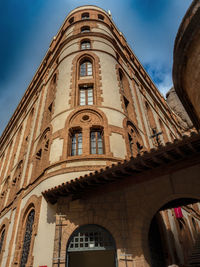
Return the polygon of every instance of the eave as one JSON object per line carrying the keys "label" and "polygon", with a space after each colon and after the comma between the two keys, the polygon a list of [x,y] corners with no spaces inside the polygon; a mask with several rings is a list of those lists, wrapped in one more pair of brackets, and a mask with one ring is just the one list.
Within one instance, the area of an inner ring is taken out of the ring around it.
{"label": "eave", "polygon": [[[174,143],[169,143],[165,146],[160,146],[156,149],[152,149],[148,152],[143,153],[143,155],[139,155],[135,158],[132,158],[128,161],[125,160],[123,163],[114,164],[111,166],[89,174],[84,175],[57,186],[45,191],[42,193],[44,197],[49,203],[54,204],[57,202],[60,197],[75,196],[73,197],[79,198],[87,192],[106,185],[117,182],[124,181],[129,178],[131,178],[131,183],[141,183],[153,178],[152,176],[148,175],[148,172],[156,171],[162,168],[162,176],[164,172],[169,173],[172,169],[177,170],[178,168],[178,163],[181,163],[181,166],[193,165],[200,161],[200,135],[194,132],[192,132],[190,136],[183,136],[182,140],[175,140]],[[142,180],[141,178],[141,174],[143,174]]]}

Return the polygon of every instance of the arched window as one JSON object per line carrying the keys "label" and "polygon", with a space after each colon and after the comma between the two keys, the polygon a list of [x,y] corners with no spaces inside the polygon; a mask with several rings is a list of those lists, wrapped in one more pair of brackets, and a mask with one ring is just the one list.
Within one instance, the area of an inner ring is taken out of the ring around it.
{"label": "arched window", "polygon": [[89,40],[85,40],[81,42],[81,50],[84,50],[92,48],[91,47],[90,41]]}
{"label": "arched window", "polygon": [[104,152],[103,146],[104,148],[103,141],[103,130],[101,129],[92,129],[90,133],[90,148],[91,154],[103,154]]}
{"label": "arched window", "polygon": [[90,27],[88,26],[84,26],[82,27],[81,28],[81,33],[91,32],[90,31]]}
{"label": "arched window", "polygon": [[89,19],[89,13],[83,13],[81,17],[83,19]]}
{"label": "arched window", "polygon": [[89,85],[84,85],[79,88],[79,104],[80,106],[87,105],[93,105],[93,87],[92,85],[88,86]]}
{"label": "arched window", "polygon": [[74,17],[72,17],[69,19],[69,23],[72,24],[74,21]]}
{"label": "arched window", "polygon": [[71,133],[71,156],[83,155],[82,154],[82,133],[81,129],[76,129],[78,130],[73,130]]}
{"label": "arched window", "polygon": [[143,143],[140,135],[137,129],[132,123],[128,121],[127,124],[128,141],[128,149],[131,156],[137,156],[142,151],[143,147]]}
{"label": "arched window", "polygon": [[80,65],[80,75],[81,77],[88,76],[92,76],[93,71],[92,70],[92,63],[88,60],[83,61]]}
{"label": "arched window", "polygon": [[3,246],[5,235],[5,226],[4,226],[0,234],[0,254],[1,254]]}
{"label": "arched window", "polygon": [[104,16],[100,14],[98,14],[98,19],[103,21],[104,20]]}
{"label": "arched window", "polygon": [[115,243],[113,238],[111,234],[104,228],[97,225],[85,225],[80,227],[76,230],[74,232],[70,238],[67,247],[67,254],[66,252],[67,257],[66,261],[67,263],[66,267],[79,266],[86,267],[99,266],[103,266],[116,267],[116,256],[115,258],[116,250]]}
{"label": "arched window", "polygon": [[22,253],[20,263],[20,267],[25,267],[28,260],[29,253],[31,242],[33,227],[35,215],[35,211],[33,208],[29,213],[27,218],[25,231],[24,235],[23,244]]}

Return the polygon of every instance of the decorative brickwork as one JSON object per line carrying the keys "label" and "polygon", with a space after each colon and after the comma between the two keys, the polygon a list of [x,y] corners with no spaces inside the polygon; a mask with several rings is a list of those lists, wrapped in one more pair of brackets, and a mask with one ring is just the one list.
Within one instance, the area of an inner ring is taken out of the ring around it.
{"label": "decorative brickwork", "polygon": [[[85,85],[86,86],[88,85],[93,86],[93,91],[94,105],[101,105],[102,100],[101,93],[102,95],[101,86],[101,78],[100,74],[101,74],[100,68],[99,59],[93,52],[87,50],[83,50],[85,51],[82,51],[73,59],[72,64],[72,70],[71,74],[72,80],[70,88],[71,88],[70,98],[69,102],[71,105],[71,107],[75,107],[79,105],[79,89],[80,87]],[[92,65],[92,76],[88,76],[84,77],[84,79],[80,77],[80,66],[81,62],[85,59],[87,59],[91,61]]]}
{"label": "decorative brickwork", "polygon": [[29,250],[28,259],[26,266],[29,267],[34,267],[33,262],[34,258],[32,254],[33,250],[34,243],[35,237],[37,234],[38,225],[40,213],[41,197],[37,197],[33,194],[27,202],[24,208],[22,209],[21,214],[19,220],[19,226],[18,228],[16,241],[14,259],[12,265],[17,267],[20,266],[20,262],[22,255],[22,250],[24,237],[27,220],[27,217],[32,210],[36,211],[35,212],[35,214],[34,223],[32,229],[32,236]]}
{"label": "decorative brickwork", "polygon": [[1,265],[5,250],[6,243],[8,231],[9,229],[9,221],[6,217],[1,224],[0,227],[0,265]]}

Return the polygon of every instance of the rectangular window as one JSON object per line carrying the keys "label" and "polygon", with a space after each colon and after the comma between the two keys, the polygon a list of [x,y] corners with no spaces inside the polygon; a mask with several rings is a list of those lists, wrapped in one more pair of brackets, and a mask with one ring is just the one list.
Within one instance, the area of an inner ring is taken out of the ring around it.
{"label": "rectangular window", "polygon": [[95,131],[91,131],[90,136],[91,153],[92,154],[101,154],[105,153],[103,151],[103,132],[98,130],[97,131],[93,130]]}
{"label": "rectangular window", "polygon": [[81,106],[86,105],[93,105],[93,88],[91,85],[90,87],[84,86],[85,87],[80,87],[79,92],[79,103]]}
{"label": "rectangular window", "polygon": [[77,133],[73,133],[71,139],[71,156],[81,155],[82,153],[82,133],[80,132],[75,132]]}

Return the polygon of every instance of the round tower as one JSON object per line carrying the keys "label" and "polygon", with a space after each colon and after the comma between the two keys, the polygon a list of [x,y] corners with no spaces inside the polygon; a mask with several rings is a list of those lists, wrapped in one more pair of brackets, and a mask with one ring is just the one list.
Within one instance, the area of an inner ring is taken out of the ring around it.
{"label": "round tower", "polygon": [[[143,148],[143,143],[141,135],[142,130],[138,128],[133,100],[129,66],[126,64],[125,53],[121,54],[125,40],[121,33],[118,31],[113,23],[109,14],[100,8],[93,6],[85,6],[74,9],[67,17],[66,20],[58,33],[54,38],[49,49],[53,51],[51,55],[51,64],[45,79],[43,102],[41,106],[42,113],[41,124],[38,128],[38,139],[36,147],[36,157],[33,161],[33,180],[47,167],[49,172],[65,168],[67,172],[91,171],[122,160],[131,156],[136,156],[139,151]],[[39,159],[43,157],[42,161]]]}

